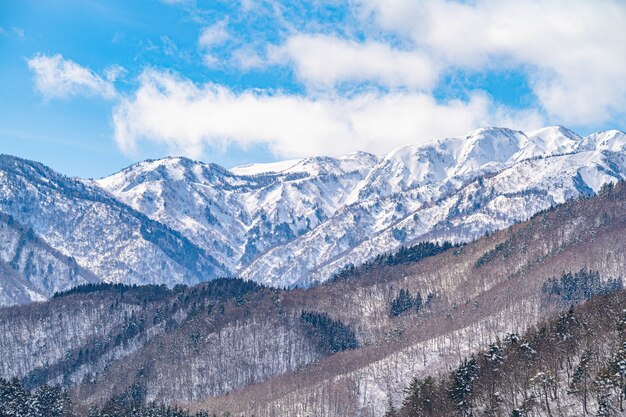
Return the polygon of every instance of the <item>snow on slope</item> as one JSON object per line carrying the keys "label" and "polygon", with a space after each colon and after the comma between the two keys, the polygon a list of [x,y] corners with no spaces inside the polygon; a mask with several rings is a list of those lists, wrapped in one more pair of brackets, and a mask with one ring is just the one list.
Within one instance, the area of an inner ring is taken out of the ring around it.
{"label": "snow on slope", "polygon": [[67,290],[73,286],[100,281],[91,272],[79,267],[71,257],[65,256],[52,248],[35,235],[34,231],[18,223],[10,216],[0,213],[0,306],[45,300],[56,292]]}
{"label": "snow on slope", "polygon": [[528,218],[537,212],[571,198],[596,192],[604,183],[626,178],[626,159],[624,153],[625,134],[616,131],[604,132],[582,138],[560,127],[542,129],[527,135],[505,129],[479,129],[462,138],[443,139],[424,146],[403,147],[389,154],[368,176],[359,193],[359,200],[340,211],[316,230],[271,251],[255,261],[239,274],[244,277],[270,284],[279,276],[281,285],[307,285],[314,281],[323,281],[347,264],[359,264],[379,254],[424,240],[448,240],[460,242],[472,240],[490,231],[501,229]]}
{"label": "snow on slope", "polygon": [[[218,274],[233,274],[275,286],[309,285],[312,281],[323,281],[348,263],[359,264],[379,254],[424,240],[469,241],[489,231],[503,228],[567,199],[596,192],[603,184],[626,177],[625,133],[617,131],[599,132],[584,138],[562,127],[549,127],[526,133],[502,128],[482,128],[462,136],[398,148],[382,158],[361,151],[338,158],[314,157],[269,164],[253,164],[228,170],[214,164],[206,164],[183,158],[171,158],[142,162],[98,181],[84,182],[93,194],[100,187],[126,205],[186,237],[190,246],[208,254],[206,277]],[[151,256],[137,255],[147,248],[144,241],[138,246],[110,245],[112,252],[108,259],[111,264],[122,263],[134,272],[131,279],[120,269],[104,267],[79,245],[79,240],[93,241],[93,232],[75,236],[74,244],[63,243],[66,235],[39,222],[34,216],[21,214],[20,204],[1,209],[16,212],[49,243],[65,253],[77,253],[86,267],[109,280],[129,279],[134,282],[162,282],[170,284],[193,280],[180,270],[166,272],[150,268],[150,277],[136,273]],[[80,203],[73,212],[78,219],[97,208]],[[92,226],[129,230],[116,222],[96,226],[98,216],[94,213]],[[114,232],[115,237],[137,234],[136,227],[134,232]],[[68,196],[62,204],[70,206],[75,203]],[[197,265],[192,267],[197,277],[202,274]],[[21,184],[26,190],[33,184]]]}
{"label": "snow on slope", "polygon": [[243,176],[250,176],[269,173],[279,173],[283,171],[287,170],[297,164],[302,160],[299,159],[288,160],[275,162],[271,163],[256,163],[244,165],[236,167],[230,169],[230,171],[236,175]]}
{"label": "snow on slope", "polygon": [[170,158],[139,163],[96,183],[127,204],[156,220],[166,224],[186,235],[195,243],[204,248],[234,273],[269,249],[283,244],[315,228],[335,213],[337,209],[343,206],[347,197],[378,161],[375,156],[364,153],[355,153],[342,158],[315,157],[303,159],[279,173],[258,171],[252,176],[239,176],[214,164],[204,164],[184,158]]}
{"label": "snow on slope", "polygon": [[602,132],[584,138],[562,127],[549,127],[526,133],[502,128],[478,129],[464,136],[442,139],[423,145],[411,145],[398,148],[381,159],[369,154],[359,152],[339,158],[319,157],[265,164],[253,164],[228,170],[180,158],[143,162],[97,183],[132,207],[179,231],[213,255],[233,272],[243,277],[276,286],[307,285],[316,280],[323,281],[348,263],[359,264],[372,257],[424,239],[466,241],[529,217],[538,211],[576,196],[597,191],[604,183],[623,178],[626,170],[622,156],[625,134],[616,131]]}
{"label": "snow on slope", "polygon": [[[93,273],[100,280],[133,284],[166,283],[172,285],[179,283],[190,284],[227,274],[226,270],[208,254],[175,231],[153,220],[112,198],[103,190],[81,181],[65,177],[38,163],[3,155],[0,158],[0,212],[10,215],[17,222],[31,229],[44,242],[61,255],[72,258],[71,262]],[[64,282],[46,284],[41,293],[47,296],[52,292],[65,288]],[[74,285],[82,282],[76,279]]]}

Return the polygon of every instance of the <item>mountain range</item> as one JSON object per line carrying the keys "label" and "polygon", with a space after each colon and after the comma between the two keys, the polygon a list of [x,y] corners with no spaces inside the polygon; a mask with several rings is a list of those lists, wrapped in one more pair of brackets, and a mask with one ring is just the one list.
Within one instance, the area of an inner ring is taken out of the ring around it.
{"label": "mountain range", "polygon": [[[405,396],[405,388],[414,377],[439,376],[443,381],[462,359],[512,334],[523,335],[543,320],[590,298],[621,289],[626,265],[626,182],[605,186],[594,196],[573,199],[535,214],[531,219],[464,244],[429,252],[423,244],[359,267],[316,286],[288,290],[262,286],[251,281],[224,277],[192,286],[127,286],[119,284],[86,284],[56,295],[49,301],[2,308],[0,318],[0,378],[18,377],[27,390],[53,383],[66,387],[79,415],[128,416],[129,411],[108,412],[109,408],[134,409],[153,402],[182,406],[191,410],[208,410],[209,414],[265,417],[348,416],[381,417],[390,404],[399,407]],[[514,394],[508,395],[499,415],[510,415],[511,407],[521,402],[528,377],[520,368]],[[610,323],[617,322],[625,304],[611,307]],[[582,345],[570,351],[571,362],[578,362],[584,349]],[[562,409],[564,416],[578,416],[576,409]],[[558,374],[564,388],[568,377],[565,371]],[[585,341],[590,346],[606,345],[592,339]],[[101,415],[90,412],[105,407]]]}
{"label": "mountain range", "polygon": [[99,282],[137,284],[193,284],[221,277],[236,276],[274,287],[306,287],[326,281],[348,265],[359,265],[377,256],[423,241],[464,243],[530,218],[535,213],[579,196],[592,196],[605,184],[626,178],[626,133],[608,130],[583,137],[562,127],[549,127],[526,133],[503,128],[481,128],[466,135],[397,149],[382,157],[360,152],[337,158],[316,157],[265,164],[253,164],[229,169],[180,157],[140,162],[101,180],[86,180],[66,177],[41,164],[6,155],[0,156],[0,238],[7,242],[0,250],[1,283],[0,306],[42,300],[78,284]]}

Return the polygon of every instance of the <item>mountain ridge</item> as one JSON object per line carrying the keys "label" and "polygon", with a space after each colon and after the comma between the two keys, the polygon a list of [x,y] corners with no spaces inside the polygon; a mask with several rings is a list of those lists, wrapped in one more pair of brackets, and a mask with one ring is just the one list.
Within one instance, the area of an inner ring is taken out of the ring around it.
{"label": "mountain ridge", "polygon": [[[312,157],[265,164],[253,164],[229,169],[183,157],[173,157],[139,162],[97,181],[68,178],[39,163],[4,155],[0,161],[0,210],[31,228],[51,247],[76,260],[103,281],[134,283],[192,283],[224,276],[237,276],[275,287],[307,286],[328,279],[347,265],[359,265],[379,255],[423,240],[466,242],[528,218],[539,211],[581,195],[594,195],[604,184],[626,178],[626,133],[615,130],[598,132],[583,137],[561,126],[550,126],[526,133],[506,128],[481,128],[460,136],[435,140],[424,144],[402,146],[382,157],[359,151],[340,157]],[[88,248],[102,244],[109,249],[89,252]],[[148,258],[154,266],[143,270]],[[84,235],[69,232],[77,227]],[[181,257],[182,248],[191,255]],[[13,302],[7,295],[4,304]]]}
{"label": "mountain ridge", "polygon": [[[202,249],[194,246],[178,232],[149,218],[121,202],[100,188],[87,184],[82,180],[69,178],[55,172],[42,164],[4,155],[0,157],[0,211],[31,230],[48,245],[65,256],[72,257],[80,267],[89,270],[101,280],[112,282],[147,283],[164,280],[163,275],[168,276],[173,285],[176,281],[189,283],[202,281],[205,274],[221,267]],[[64,287],[56,287],[54,291],[68,289]],[[47,292],[41,296],[48,297],[53,293]]]}

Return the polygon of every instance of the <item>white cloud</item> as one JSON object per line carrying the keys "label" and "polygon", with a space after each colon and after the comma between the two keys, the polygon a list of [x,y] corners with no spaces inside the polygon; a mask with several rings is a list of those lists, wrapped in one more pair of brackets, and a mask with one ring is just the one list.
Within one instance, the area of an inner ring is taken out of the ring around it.
{"label": "white cloud", "polygon": [[279,156],[284,157],[322,154],[337,155],[360,149],[380,153],[386,152],[399,145],[428,141],[440,137],[464,133],[479,126],[500,125],[522,128],[532,128],[542,124],[539,116],[533,112],[512,112],[494,105],[486,95],[474,94],[468,102],[454,101],[442,104],[437,102],[428,94],[399,92],[385,94],[374,92],[363,93],[349,98],[332,95],[316,97],[302,97],[288,94],[257,91],[234,92],[225,87],[211,84],[200,86],[175,74],[147,69],[140,78],[140,86],[133,96],[123,100],[114,109],[115,138],[121,150],[133,154],[143,142],[165,144],[174,152],[199,158],[207,146],[220,148],[235,145],[245,148],[260,144],[265,145]]}
{"label": "white cloud", "polygon": [[117,94],[112,82],[104,79],[93,71],[78,64],[70,60],[64,59],[60,54],[52,55],[37,54],[27,61],[28,66],[34,74],[36,88],[45,98],[65,98],[70,96],[83,94],[88,95],[95,95],[110,99],[115,98]]}
{"label": "white cloud", "polygon": [[410,40],[414,45],[414,51],[424,54],[445,68],[461,67],[479,71],[516,67],[526,70],[532,88],[546,112],[559,123],[581,125],[605,122],[618,115],[623,115],[626,108],[626,25],[626,2],[615,0],[586,1],[582,0],[534,0],[526,1],[478,0],[470,2],[444,1],[360,0],[361,19],[373,19],[380,28]]}
{"label": "white cloud", "polygon": [[306,83],[324,86],[332,86],[344,82],[374,82],[391,87],[408,87],[420,89],[432,89],[437,81],[439,70],[433,60],[418,51],[407,51],[395,49],[384,43],[370,41],[362,43],[325,35],[304,35],[300,34],[291,37],[281,46],[270,51],[274,62],[291,61],[295,67],[298,77]]}
{"label": "white cloud", "polygon": [[[112,84],[119,75],[105,70],[104,77],[59,56],[38,56],[29,61],[39,90],[47,97],[65,97],[72,94],[89,93],[118,99],[113,111],[116,142],[126,154],[142,150],[142,144],[159,143],[176,152],[198,157],[209,147],[266,145],[280,157],[344,153],[359,149],[383,153],[396,146],[464,133],[480,126],[499,125],[522,129],[537,127],[546,123],[584,127],[624,119],[626,110],[626,1],[530,0],[524,2],[497,0],[454,1],[450,0],[350,0],[354,13],[336,33],[328,33],[328,27],[290,25],[291,14],[282,14],[280,4],[275,9],[280,29],[269,34],[261,33],[254,39],[240,39],[240,21],[231,16],[201,30],[197,43],[207,66],[244,70],[271,65],[289,66],[307,93],[297,94],[264,90],[235,91],[215,84],[200,85],[167,71],[143,70],[136,90],[117,97]],[[528,108],[516,111],[501,105],[480,91],[464,91],[468,100],[437,102],[433,95],[444,73],[461,69],[484,74],[488,83],[490,71],[505,72],[512,69],[524,72],[538,101]],[[253,14],[261,12],[256,2],[241,0],[241,7]],[[283,40],[267,47],[274,35]],[[267,68],[269,75],[277,68]]]}
{"label": "white cloud", "polygon": [[103,73],[106,80],[112,83],[119,79],[124,77],[128,72],[125,68],[119,65],[113,64],[115,65],[111,65],[104,69]]}
{"label": "white cloud", "polygon": [[243,70],[248,70],[256,68],[261,68],[267,65],[267,59],[261,56],[254,47],[250,46],[244,46],[238,49],[234,49],[230,57],[230,63]]}
{"label": "white cloud", "polygon": [[215,46],[223,43],[230,38],[227,28],[227,22],[224,20],[202,29],[198,42],[202,48],[211,48]]}
{"label": "white cloud", "polygon": [[213,49],[223,44],[231,38],[227,28],[227,20],[223,20],[203,28],[198,39],[198,44],[203,54],[204,63],[209,67],[216,67],[220,62],[219,58],[213,53]]}

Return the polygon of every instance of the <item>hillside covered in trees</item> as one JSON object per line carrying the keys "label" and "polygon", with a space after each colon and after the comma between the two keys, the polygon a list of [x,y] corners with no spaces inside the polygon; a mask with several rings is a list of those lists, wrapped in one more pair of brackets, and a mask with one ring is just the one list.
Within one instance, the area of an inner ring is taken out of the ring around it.
{"label": "hillside covered in trees", "polygon": [[551,319],[538,324],[522,334],[512,333],[494,341],[485,349],[467,357],[451,372],[419,379],[415,377],[405,389],[406,396],[398,409],[391,403],[384,417],[512,416],[623,416],[626,409],[626,292],[621,290],[610,295],[598,296],[583,304],[575,306]]}

